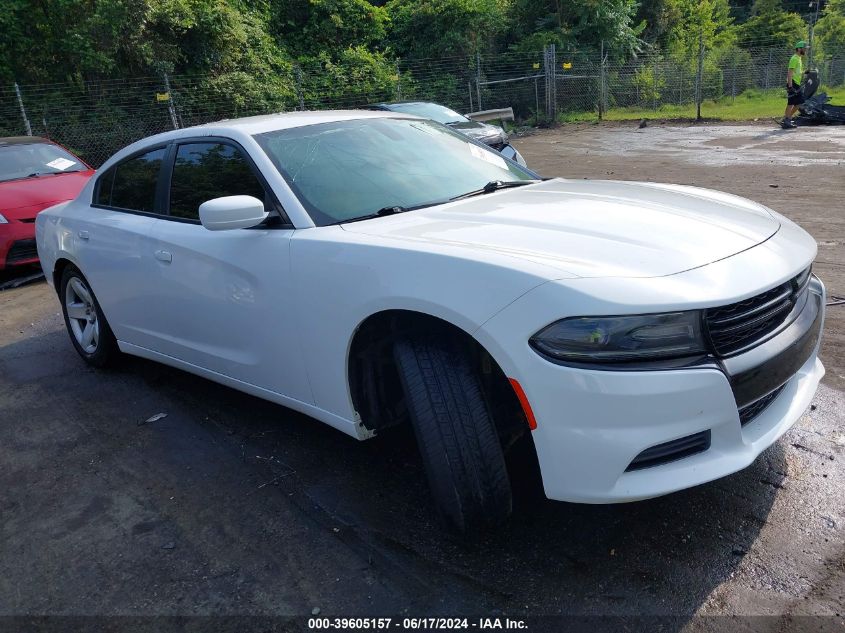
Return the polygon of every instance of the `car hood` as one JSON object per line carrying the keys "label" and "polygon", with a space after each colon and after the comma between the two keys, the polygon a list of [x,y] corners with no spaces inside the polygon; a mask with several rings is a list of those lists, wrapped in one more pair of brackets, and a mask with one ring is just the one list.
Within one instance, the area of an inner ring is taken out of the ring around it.
{"label": "car hood", "polygon": [[479,250],[531,261],[578,277],[649,277],[671,275],[732,256],[766,240],[779,230],[780,222],[761,205],[730,194],[684,186],[612,181],[580,181],[556,179],[410,212],[342,225],[346,231],[404,241],[424,250],[427,244],[461,249],[460,256],[467,256],[467,251]]}
{"label": "car hood", "polygon": [[64,173],[0,182],[0,212],[9,219],[21,217],[29,217],[35,212],[59,202],[74,199],[94,173],[94,169],[85,171]]}
{"label": "car hood", "polygon": [[449,124],[449,127],[465,135],[477,140],[492,143],[503,142],[507,140],[507,136],[502,128],[481,122],[472,121]]}

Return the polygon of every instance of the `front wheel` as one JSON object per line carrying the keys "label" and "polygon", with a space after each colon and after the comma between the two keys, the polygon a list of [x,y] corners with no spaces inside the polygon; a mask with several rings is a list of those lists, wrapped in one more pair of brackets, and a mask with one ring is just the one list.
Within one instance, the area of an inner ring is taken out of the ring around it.
{"label": "front wheel", "polygon": [[80,271],[69,264],[64,270],[61,279],[59,291],[65,323],[72,342],[79,355],[88,363],[97,367],[103,367],[113,362],[119,354],[117,342],[87,281]]}
{"label": "front wheel", "polygon": [[436,335],[422,335],[397,341],[394,352],[408,408],[431,490],[441,515],[449,527],[461,532],[500,525],[510,516],[512,507],[511,489],[501,444],[484,396],[478,374],[458,341],[448,334]]}

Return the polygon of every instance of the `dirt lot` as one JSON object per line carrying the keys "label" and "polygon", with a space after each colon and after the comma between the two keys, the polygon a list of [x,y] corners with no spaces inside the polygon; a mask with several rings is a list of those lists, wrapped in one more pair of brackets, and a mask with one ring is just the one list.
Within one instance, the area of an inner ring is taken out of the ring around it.
{"label": "dirt lot", "polygon": [[[711,484],[652,501],[616,506],[579,506],[523,497],[513,523],[499,534],[461,541],[446,537],[433,520],[420,463],[406,435],[395,433],[361,444],[298,414],[151,362],[131,358],[116,372],[93,371],[78,360],[62,327],[56,296],[43,282],[0,294],[0,614],[171,615],[218,614],[308,615],[317,607],[323,615],[473,615],[638,614],[679,616],[674,630],[695,614],[845,614],[845,393],[845,307],[830,308],[823,358],[829,373],[811,409],[796,427],[745,471]],[[571,126],[516,141],[530,164],[548,176],[662,180],[720,188],[760,200],[803,224],[821,244],[817,268],[832,294],[845,295],[845,222],[843,218],[845,129],[801,130],[787,134],[761,127],[615,127]],[[156,413],[168,413],[166,418],[145,424]]]}

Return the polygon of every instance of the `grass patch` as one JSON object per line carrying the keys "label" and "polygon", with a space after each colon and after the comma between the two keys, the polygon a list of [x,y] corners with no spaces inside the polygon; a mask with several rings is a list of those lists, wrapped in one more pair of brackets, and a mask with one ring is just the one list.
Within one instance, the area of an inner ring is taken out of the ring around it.
{"label": "grass patch", "polygon": [[[747,121],[757,119],[781,118],[786,105],[785,90],[747,90],[734,98],[726,97],[715,100],[703,101],[701,110],[702,118],[726,121]],[[675,105],[667,104],[656,109],[643,107],[612,108],[603,116],[604,120],[613,121],[648,119],[695,119],[696,109],[694,104]],[[559,121],[564,122],[594,122],[598,120],[597,112],[573,112],[559,114]],[[822,86],[818,92],[827,92],[833,104],[845,105],[845,86],[830,88]]]}

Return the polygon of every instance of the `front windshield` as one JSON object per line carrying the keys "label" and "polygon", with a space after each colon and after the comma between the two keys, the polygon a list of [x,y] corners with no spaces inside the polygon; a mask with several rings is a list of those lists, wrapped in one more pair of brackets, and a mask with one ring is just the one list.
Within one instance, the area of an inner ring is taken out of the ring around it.
{"label": "front windshield", "polygon": [[442,125],[430,121],[389,118],[369,118],[299,127],[260,134],[255,137],[318,226],[322,226],[368,216],[385,207],[414,207],[436,204],[477,189],[492,181],[510,182],[534,180],[536,175]]}
{"label": "front windshield", "polygon": [[70,153],[51,143],[35,142],[0,146],[0,181],[5,181],[50,174],[75,172],[89,169]]}
{"label": "front windshield", "polygon": [[389,110],[422,117],[436,121],[443,124],[468,122],[469,119],[457,112],[445,106],[439,104],[423,102],[412,102],[408,103],[404,103],[388,104]]}

